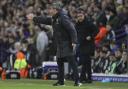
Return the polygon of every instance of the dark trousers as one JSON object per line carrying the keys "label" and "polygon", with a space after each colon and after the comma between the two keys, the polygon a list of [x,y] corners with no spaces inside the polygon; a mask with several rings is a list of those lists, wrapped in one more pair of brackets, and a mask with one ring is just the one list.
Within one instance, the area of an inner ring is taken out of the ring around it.
{"label": "dark trousers", "polygon": [[72,69],[73,70],[74,78],[75,83],[77,83],[79,78],[78,73],[77,64],[74,57],[72,56],[68,57],[60,58],[59,57],[57,61],[58,67],[58,72],[59,70],[58,76],[58,80],[60,83],[64,83],[64,64],[65,60],[68,61],[68,62]]}
{"label": "dark trousers", "polygon": [[92,76],[91,67],[91,59],[90,55],[80,55],[80,59],[82,67],[80,78],[80,82],[81,81],[91,80],[91,74]]}

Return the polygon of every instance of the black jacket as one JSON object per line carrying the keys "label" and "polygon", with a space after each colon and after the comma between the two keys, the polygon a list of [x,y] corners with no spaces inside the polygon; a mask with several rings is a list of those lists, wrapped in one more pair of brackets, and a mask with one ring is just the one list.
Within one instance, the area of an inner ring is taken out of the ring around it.
{"label": "black jacket", "polygon": [[[80,22],[76,23],[76,26],[78,35],[78,39],[79,47],[80,54],[88,54],[93,55],[94,53],[95,48],[94,39],[96,35],[98,32],[98,28],[91,22],[86,18],[85,19],[83,22]],[[91,40],[86,40],[87,35],[88,36],[91,36]]]}
{"label": "black jacket", "polygon": [[57,48],[57,57],[61,58],[64,57],[68,56],[73,55],[73,50],[72,43],[76,43],[77,41],[77,33],[74,25],[71,21],[67,14],[67,13],[62,10],[60,10],[56,15],[51,18],[52,17],[42,17],[44,16],[40,17],[34,17],[33,19],[35,23],[41,23],[39,24],[43,23],[42,24],[52,25],[54,32],[54,37]]}
{"label": "black jacket", "polygon": [[6,61],[9,54],[7,50],[8,50],[9,46],[9,43],[8,42],[4,42],[4,41],[0,39],[0,64],[4,63]]}

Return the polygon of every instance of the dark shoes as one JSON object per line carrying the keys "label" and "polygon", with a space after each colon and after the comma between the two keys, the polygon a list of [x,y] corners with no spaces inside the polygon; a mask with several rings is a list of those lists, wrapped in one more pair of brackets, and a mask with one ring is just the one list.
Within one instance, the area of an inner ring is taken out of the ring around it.
{"label": "dark shoes", "polygon": [[54,84],[52,85],[54,86],[65,86],[64,83],[58,82]]}
{"label": "dark shoes", "polygon": [[74,86],[77,86],[79,87],[83,84],[81,83],[75,83]]}
{"label": "dark shoes", "polygon": [[[53,84],[53,86],[65,86],[64,83],[56,82],[58,83]],[[74,83],[74,86],[81,86],[83,84],[81,83]]]}

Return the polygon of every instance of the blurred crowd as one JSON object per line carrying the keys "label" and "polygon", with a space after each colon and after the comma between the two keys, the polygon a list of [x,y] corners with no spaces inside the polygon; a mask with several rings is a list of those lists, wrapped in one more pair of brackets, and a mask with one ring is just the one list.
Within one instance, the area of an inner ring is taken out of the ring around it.
{"label": "blurred crowd", "polygon": [[[99,36],[96,37],[96,48],[94,57],[92,57],[92,71],[95,73],[112,73],[119,74],[126,73],[128,70],[127,66],[128,62],[128,57],[127,59],[128,51],[127,53],[128,39],[128,5],[128,0],[0,0],[0,66],[2,66],[6,68],[13,68],[13,65],[16,59],[16,54],[18,51],[22,51],[25,55],[28,64],[29,64],[33,67],[35,67],[40,66],[43,61],[53,60],[56,58],[53,58],[54,52],[52,43],[52,37],[53,31],[51,27],[51,26],[35,24],[34,25],[32,21],[27,20],[26,15],[30,13],[34,13],[34,15],[38,16],[43,15],[47,15],[47,7],[52,3],[55,1],[62,1],[63,5],[63,7],[67,12],[72,19],[73,22],[77,21],[76,16],[77,9],[80,8],[84,10],[85,12],[85,16],[91,21],[95,24],[96,24],[100,31]],[[104,27],[107,31],[107,33],[102,33],[102,27]],[[104,34],[103,36],[101,35]]]}

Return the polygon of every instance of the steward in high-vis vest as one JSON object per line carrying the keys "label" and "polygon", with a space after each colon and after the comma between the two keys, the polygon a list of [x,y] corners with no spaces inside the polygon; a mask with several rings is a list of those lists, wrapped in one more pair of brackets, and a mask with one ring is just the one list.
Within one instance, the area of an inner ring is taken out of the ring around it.
{"label": "steward in high-vis vest", "polygon": [[20,52],[19,51],[16,55],[16,60],[14,64],[14,68],[16,69],[20,69],[19,70],[27,67],[27,64],[24,53]]}
{"label": "steward in high-vis vest", "polygon": [[27,65],[26,59],[24,53],[20,52],[19,51],[16,55],[16,60],[14,64],[14,69],[20,70],[20,75],[22,78],[26,78],[28,74]]}

